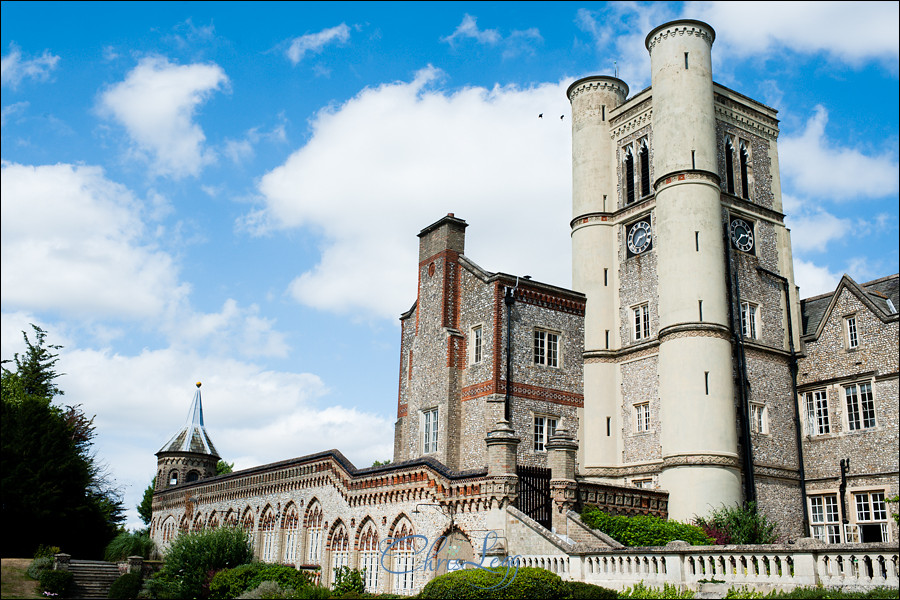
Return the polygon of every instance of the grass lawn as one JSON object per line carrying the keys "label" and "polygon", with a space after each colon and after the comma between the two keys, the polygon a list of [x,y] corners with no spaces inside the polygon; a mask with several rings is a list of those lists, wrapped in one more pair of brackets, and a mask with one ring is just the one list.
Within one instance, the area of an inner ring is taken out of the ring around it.
{"label": "grass lawn", "polygon": [[34,599],[44,597],[39,593],[38,582],[28,577],[26,571],[32,559],[1,558],[0,563],[0,596],[4,599]]}

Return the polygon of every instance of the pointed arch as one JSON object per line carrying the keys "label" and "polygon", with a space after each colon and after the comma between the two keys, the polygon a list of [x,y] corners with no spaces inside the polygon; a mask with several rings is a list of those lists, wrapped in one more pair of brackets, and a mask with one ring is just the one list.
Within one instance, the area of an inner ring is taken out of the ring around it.
{"label": "pointed arch", "polygon": [[321,560],[323,541],[323,532],[324,516],[321,504],[316,498],[312,498],[309,503],[304,518],[304,522],[306,533],[307,563],[312,564],[321,564]]}
{"label": "pointed arch", "polygon": [[374,594],[378,588],[379,580],[380,554],[378,529],[373,519],[368,515],[361,522],[356,534],[356,548],[359,554],[359,566],[362,571],[366,590]]}
{"label": "pointed arch", "polygon": [[298,561],[299,523],[299,512],[295,503],[291,500],[283,510],[281,522],[283,555],[282,562],[293,565]]}
{"label": "pointed arch", "polygon": [[176,525],[174,517],[170,515],[165,519],[160,527],[162,534],[162,542],[164,546],[168,544],[175,538]]}
{"label": "pointed arch", "polygon": [[179,530],[181,533],[185,533],[189,531],[190,521],[185,513],[181,518],[179,524]]}
{"label": "pointed arch", "polygon": [[635,202],[635,157],[631,145],[625,146],[623,159],[624,167],[624,179],[625,205]]}
{"label": "pointed arch", "polygon": [[415,532],[411,520],[402,512],[394,521],[391,527],[389,537],[390,542],[392,571],[394,572],[392,593],[405,594],[412,592],[415,582],[415,566],[414,561],[416,546]]}
{"label": "pointed arch", "polygon": [[749,199],[749,165],[750,155],[748,145],[745,140],[739,140],[739,147],[740,172],[741,184],[741,196],[745,199]]}
{"label": "pointed arch", "polygon": [[198,514],[194,517],[193,522],[191,526],[191,532],[199,532],[203,530],[205,525],[204,520],[202,513],[198,512]]}
{"label": "pointed arch", "polygon": [[349,557],[350,541],[347,528],[341,519],[337,519],[333,524],[330,531],[327,547],[330,554],[331,575],[330,579],[331,583],[335,583],[335,576],[339,569],[343,567],[349,567]]}
{"label": "pointed arch", "polygon": [[276,552],[277,516],[276,512],[271,505],[266,505],[262,512],[259,523],[259,529],[261,540],[261,561],[271,563],[275,562],[277,558]]}
{"label": "pointed arch", "polygon": [[640,193],[642,198],[651,194],[650,173],[650,167],[649,146],[647,138],[642,138],[639,144],[639,148],[638,155],[640,171]]}
{"label": "pointed arch", "polygon": [[207,524],[207,528],[212,529],[217,529],[219,525],[219,519],[217,511],[213,510],[208,518]]}
{"label": "pointed arch", "polygon": [[725,136],[725,166],[726,192],[733,195],[735,192],[735,183],[734,160],[735,149],[733,141],[730,136]]}
{"label": "pointed arch", "polygon": [[238,522],[238,517],[235,509],[229,508],[223,520],[223,526],[228,527],[236,527]]}
{"label": "pointed arch", "polygon": [[248,534],[250,541],[251,547],[255,548],[256,546],[254,538],[254,529],[255,521],[253,512],[251,507],[247,506],[243,512],[240,524],[241,529]]}

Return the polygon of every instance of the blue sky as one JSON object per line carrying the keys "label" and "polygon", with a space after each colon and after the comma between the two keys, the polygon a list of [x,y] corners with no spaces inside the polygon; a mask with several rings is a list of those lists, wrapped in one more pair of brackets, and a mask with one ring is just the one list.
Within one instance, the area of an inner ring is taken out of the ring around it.
{"label": "blue sky", "polygon": [[207,427],[222,456],[240,468],[337,447],[360,467],[391,457],[399,359],[398,316],[414,302],[417,231],[451,211],[468,221],[467,255],[487,269],[519,274],[567,287],[571,283],[568,227],[571,201],[570,130],[565,89],[575,77],[617,73],[635,93],[649,85],[649,58],[642,42],[651,28],[680,16],[703,20],[715,27],[714,79],[777,109],[782,123],[779,145],[784,203],[792,233],[796,278],[804,297],[828,291],[846,271],[859,282],[898,272],[898,3],[220,3],[2,2],[2,357],[23,351],[21,332],[34,322],[48,331],[50,342],[65,345],[60,364],[65,401],[97,416],[96,448],[125,494],[131,526],[139,524],[133,508],[155,470],[155,452],[184,421],[196,381],[202,381]]}

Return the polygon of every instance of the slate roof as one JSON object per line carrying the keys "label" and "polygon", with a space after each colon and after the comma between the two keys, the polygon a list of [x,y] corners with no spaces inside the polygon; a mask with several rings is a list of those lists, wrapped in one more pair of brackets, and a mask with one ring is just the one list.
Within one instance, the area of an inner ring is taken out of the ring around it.
{"label": "slate roof", "polygon": [[198,384],[185,425],[161,448],[157,454],[168,452],[189,452],[199,454],[205,454],[220,457],[205,429],[203,418],[202,402],[199,382]]}
{"label": "slate roof", "polygon": [[853,279],[845,274],[835,291],[807,299],[801,301],[802,329],[802,336],[814,336],[832,304],[835,294],[844,288],[848,289],[863,301],[874,306],[876,314],[883,318],[895,316],[900,308],[900,274],[895,274],[858,285]]}

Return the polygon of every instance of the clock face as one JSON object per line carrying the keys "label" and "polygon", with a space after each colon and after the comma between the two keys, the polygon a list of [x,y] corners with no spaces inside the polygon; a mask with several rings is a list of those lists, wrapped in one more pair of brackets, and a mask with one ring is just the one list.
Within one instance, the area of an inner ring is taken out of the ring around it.
{"label": "clock face", "polygon": [[736,218],[731,221],[731,226],[730,226],[732,242],[736,248],[744,252],[751,252],[754,246],[753,227],[747,222],[740,218]]}
{"label": "clock face", "polygon": [[627,243],[629,251],[634,255],[640,254],[651,248],[652,237],[651,227],[649,221],[639,221],[630,227],[627,238]]}

